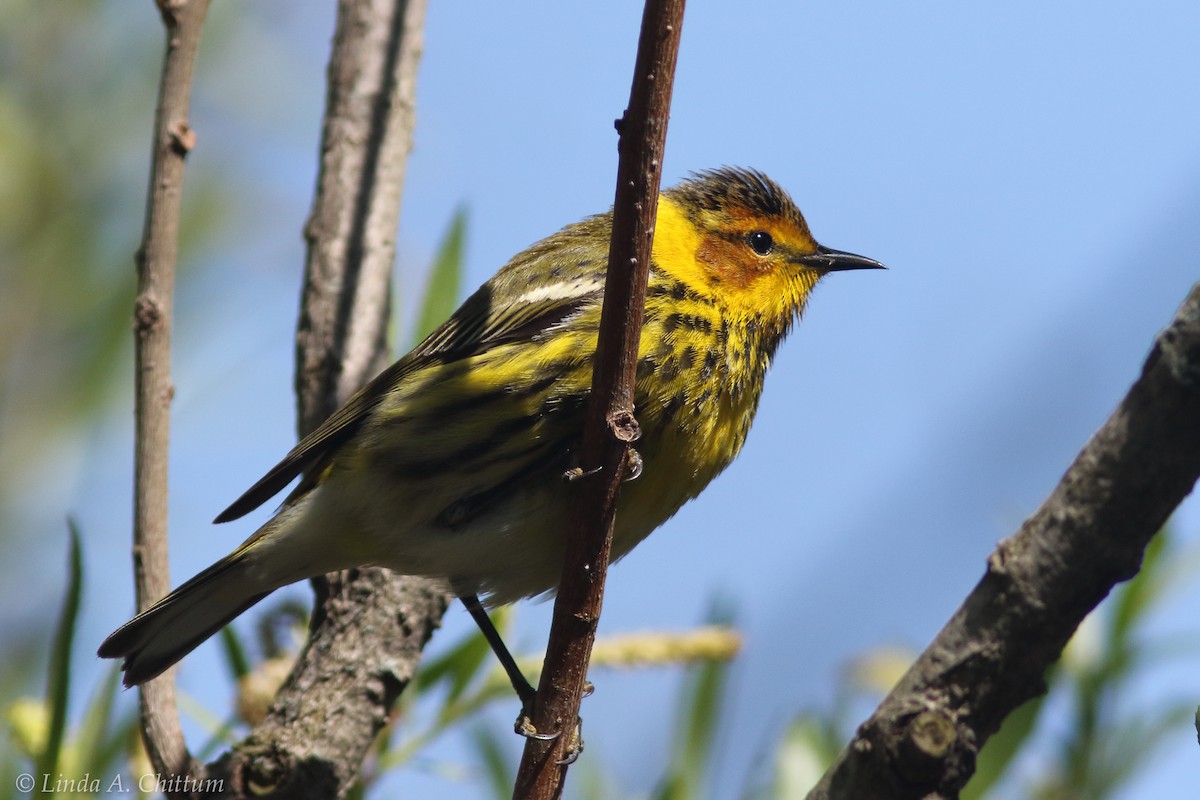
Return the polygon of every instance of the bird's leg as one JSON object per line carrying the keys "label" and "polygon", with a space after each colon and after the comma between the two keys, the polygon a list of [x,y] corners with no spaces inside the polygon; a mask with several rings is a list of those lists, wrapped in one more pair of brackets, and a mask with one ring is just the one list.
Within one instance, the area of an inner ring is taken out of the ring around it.
{"label": "bird's leg", "polygon": [[539,733],[533,725],[532,716],[536,691],[523,674],[480,602],[477,594],[459,594],[461,601],[474,620],[502,666],[522,704],[522,711],[515,724],[514,729],[520,735],[530,738],[549,741],[557,738],[560,733]]}

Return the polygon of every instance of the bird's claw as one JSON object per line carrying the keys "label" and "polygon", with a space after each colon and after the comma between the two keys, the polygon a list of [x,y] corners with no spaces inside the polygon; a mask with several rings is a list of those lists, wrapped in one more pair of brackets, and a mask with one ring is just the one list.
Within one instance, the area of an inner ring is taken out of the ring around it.
{"label": "bird's claw", "polygon": [[[532,719],[532,712],[536,694],[531,691],[522,697],[522,709],[514,725],[514,732],[526,738],[541,741],[555,741],[562,735],[561,731],[546,733],[539,732]],[[556,761],[557,765],[564,766],[572,764],[578,759],[584,748],[584,741],[582,735],[582,717],[578,716],[566,745],[566,753],[564,757]],[[591,681],[585,680],[583,688],[583,697],[587,697],[594,693],[595,688]]]}
{"label": "bird's claw", "polygon": [[545,733],[540,733],[537,729],[529,715],[523,711],[519,715],[514,725],[514,730],[517,734],[527,738],[542,741],[553,741],[561,736],[561,732]]}
{"label": "bird's claw", "polygon": [[[635,480],[641,476],[645,464],[639,452],[631,447],[627,451],[624,467],[622,474],[622,480],[626,482]],[[596,467],[586,471],[577,465],[564,471],[562,477],[565,482],[570,483],[598,474],[602,471],[604,467]]]}
{"label": "bird's claw", "polygon": [[566,470],[562,476],[564,481],[569,483],[574,482],[583,478],[598,474],[602,471],[603,467],[596,467],[590,470],[585,471],[580,467],[576,466]]}
{"label": "bird's claw", "polygon": [[644,463],[640,453],[634,448],[630,447],[627,451],[623,481],[628,482],[633,481],[640,477],[643,471]]}
{"label": "bird's claw", "polygon": [[568,741],[566,754],[563,759],[556,760],[556,764],[560,766],[566,766],[574,763],[582,753],[584,749],[584,741],[582,735],[582,718],[577,716],[575,725]]}

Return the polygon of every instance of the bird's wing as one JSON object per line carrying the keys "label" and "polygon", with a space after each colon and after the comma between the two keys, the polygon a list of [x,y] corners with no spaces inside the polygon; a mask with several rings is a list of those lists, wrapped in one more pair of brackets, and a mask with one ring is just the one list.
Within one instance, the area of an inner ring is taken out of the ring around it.
{"label": "bird's wing", "polygon": [[446,321],[413,350],[382,372],[356,393],[313,432],[306,436],[274,467],[213,521],[219,523],[237,519],[260,506],[302,473],[306,477],[288,499],[292,500],[312,488],[338,448],[347,441],[384,397],[409,375],[435,362],[447,363],[471,356],[501,344],[528,339],[564,320],[588,304],[599,302],[603,289],[602,279],[582,279],[577,275],[567,280],[532,286],[515,300],[498,309],[493,307],[494,281],[489,281],[473,295]]}

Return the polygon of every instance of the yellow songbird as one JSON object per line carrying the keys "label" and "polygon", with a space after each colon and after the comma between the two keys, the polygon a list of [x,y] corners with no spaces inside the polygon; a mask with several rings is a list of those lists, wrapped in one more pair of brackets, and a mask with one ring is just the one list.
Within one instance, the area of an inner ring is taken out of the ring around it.
{"label": "yellow songbird", "polygon": [[[574,467],[590,385],[613,217],[603,213],[565,228],[517,255],[417,347],[375,378],[216,519],[222,523],[246,515],[301,476],[279,511],[239,548],[112,633],[98,651],[104,657],[124,659],[124,684],[135,685],[158,675],[268,593],[295,581],[354,566],[380,565],[404,574],[440,577],[464,601],[488,636],[523,699],[533,696],[478,603],[500,604],[551,591],[560,581],[570,492],[563,476]],[[828,272],[883,267],[872,259],[823,247],[814,240],[797,206],[781,188],[758,171],[727,168],[699,173],[660,195],[634,393],[643,474],[622,487],[611,557],[620,558],[697,494],[736,457],[746,439],[774,352],[804,308],[816,283]]]}

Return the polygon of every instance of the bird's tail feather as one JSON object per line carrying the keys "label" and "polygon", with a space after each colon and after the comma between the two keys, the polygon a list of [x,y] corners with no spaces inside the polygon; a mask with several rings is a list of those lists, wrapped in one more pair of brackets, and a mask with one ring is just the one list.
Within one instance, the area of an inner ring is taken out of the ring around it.
{"label": "bird's tail feather", "polygon": [[152,679],[173,665],[234,618],[266,596],[276,586],[264,587],[261,581],[253,579],[248,570],[246,552],[244,547],[203,571],[115,631],[100,646],[98,656],[106,658],[123,658],[123,685],[130,687]]}

